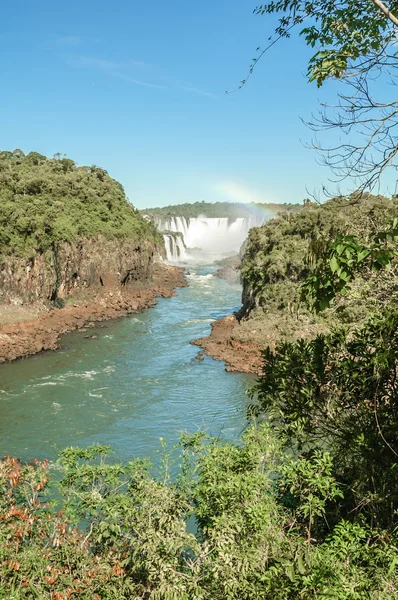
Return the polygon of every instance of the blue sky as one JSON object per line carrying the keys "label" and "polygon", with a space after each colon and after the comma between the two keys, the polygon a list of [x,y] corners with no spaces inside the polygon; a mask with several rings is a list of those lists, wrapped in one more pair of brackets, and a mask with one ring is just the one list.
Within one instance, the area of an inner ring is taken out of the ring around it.
{"label": "blue sky", "polygon": [[64,153],[81,164],[99,164],[123,184],[130,199],[137,208],[203,200],[299,202],[308,195],[305,189],[318,190],[329,175],[328,170],[316,164],[316,155],[301,143],[310,140],[310,133],[299,119],[309,117],[319,102],[332,94],[331,85],[319,90],[305,79],[306,64],[310,53],[302,40],[296,38],[276,45],[259,64],[252,78],[241,91],[227,95],[245,76],[256,48],[264,44],[272,31],[272,19],[252,15],[256,0],[147,1],[71,0],[67,2],[15,0],[3,5],[0,29],[0,60],[2,93],[0,97],[0,148],[34,150],[50,156],[57,152]]}

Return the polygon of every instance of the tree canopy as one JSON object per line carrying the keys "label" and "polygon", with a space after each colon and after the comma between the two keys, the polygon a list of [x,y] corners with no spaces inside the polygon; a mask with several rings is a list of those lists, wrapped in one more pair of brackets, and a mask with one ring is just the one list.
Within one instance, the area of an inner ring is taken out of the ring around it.
{"label": "tree canopy", "polygon": [[21,149],[10,152],[6,151],[0,152],[0,254],[26,254],[45,251],[55,243],[99,236],[142,239],[146,238],[161,241],[159,235],[151,224],[146,221],[128,201],[122,185],[110,177],[106,171],[98,166],[80,167],[72,160],[59,155],[53,158],[48,158],[36,152],[31,152],[25,156]]}
{"label": "tree canopy", "polygon": [[[336,479],[333,456],[327,451],[315,450],[311,455],[292,457],[284,452],[281,444],[268,426],[249,427],[238,446],[210,438],[201,432],[182,436],[180,446],[171,451],[164,449],[159,467],[155,468],[146,460],[136,459],[124,465],[106,460],[110,448],[103,446],[64,449],[56,466],[63,480],[56,485],[57,507],[49,486],[51,473],[47,461],[26,467],[9,458],[0,463],[0,589],[10,598],[17,600],[40,598],[44,600],[121,600],[125,599],[180,600],[290,600],[315,598],[333,600],[393,600],[397,598],[398,556],[396,531],[373,526],[346,507],[350,487]],[[174,480],[170,476],[170,466],[176,473]]]}
{"label": "tree canopy", "polygon": [[300,34],[304,37],[307,44],[316,50],[309,62],[307,74],[310,81],[316,81],[318,86],[322,85],[328,77],[341,78],[352,68],[363,69],[367,66],[367,58],[385,53],[388,45],[395,41],[398,22],[398,2],[391,2],[389,8],[379,0],[316,0],[312,2],[305,0],[272,0],[266,4],[258,6],[254,12],[261,15],[274,13],[281,14],[275,33],[281,37],[289,37],[293,28],[300,27]]}

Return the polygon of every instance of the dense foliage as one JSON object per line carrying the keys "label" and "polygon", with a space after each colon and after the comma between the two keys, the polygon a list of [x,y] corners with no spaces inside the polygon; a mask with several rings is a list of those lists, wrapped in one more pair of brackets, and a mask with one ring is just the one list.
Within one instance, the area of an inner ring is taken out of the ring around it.
{"label": "dense foliage", "polygon": [[268,213],[274,214],[281,212],[299,210],[302,205],[296,204],[276,204],[270,203],[246,204],[227,202],[215,202],[213,203],[201,201],[203,202],[188,203],[177,205],[171,205],[163,207],[145,209],[140,212],[155,217],[175,217],[196,218],[202,216],[210,218],[232,218],[247,217],[261,215]]}
{"label": "dense foliage", "polygon": [[264,352],[263,373],[256,385],[258,404],[252,406],[257,413],[266,413],[283,438],[301,451],[312,451],[326,446],[333,455],[336,479],[344,484],[347,505],[342,508],[344,514],[393,529],[398,523],[398,449],[397,442],[398,420],[398,391],[396,385],[396,373],[398,353],[398,313],[394,307],[384,314],[371,317],[369,321],[352,335],[341,329],[327,335],[319,335],[314,340],[280,344],[273,353],[268,347]]}
{"label": "dense foliage", "polygon": [[[338,529],[342,521],[350,524],[353,537],[359,542],[362,527],[367,530],[369,543],[383,530],[385,539],[392,542],[398,526],[398,447],[397,442],[398,420],[397,364],[398,354],[398,313],[394,302],[387,303],[385,311],[375,310],[362,327],[350,332],[347,327],[335,329],[327,335],[321,334],[313,339],[279,343],[273,351],[268,346],[263,353],[262,373],[252,391],[251,413],[266,418],[282,445],[295,456],[312,461],[327,449],[331,460],[330,476],[337,482],[341,495],[338,502],[324,504],[325,523],[317,522],[320,529],[313,535],[318,540],[326,523],[326,529]],[[393,243],[387,248],[379,246],[396,238],[395,220],[391,227],[375,236],[374,247],[355,246],[354,237],[345,238],[337,237],[327,247],[337,254],[321,256],[320,262],[329,267],[330,273],[316,265],[316,272],[322,285],[314,287],[322,302],[322,289],[329,293],[328,283],[330,276],[346,267],[352,283],[357,273],[364,273],[376,263],[378,273],[385,264],[391,266],[397,255],[397,250]],[[318,505],[311,488],[322,481],[322,473],[318,470],[309,486],[303,483],[304,472],[300,470],[300,478],[294,491],[303,487],[312,495],[314,508]],[[341,598],[362,598],[358,590],[342,590]],[[311,270],[306,279],[307,289],[314,286]],[[369,598],[380,597],[374,591],[365,596]],[[393,572],[397,565],[394,558],[389,571]],[[293,506],[297,506],[297,498],[290,498]],[[396,597],[396,587],[390,590],[392,597]],[[294,490],[285,486],[284,491],[290,493]],[[363,260],[358,261],[358,253],[363,255]],[[343,249],[338,253],[339,243]],[[369,258],[370,266],[364,263]]]}
{"label": "dense foliage", "polygon": [[16,253],[25,255],[45,251],[56,243],[101,235],[107,238],[124,238],[161,240],[155,230],[127,200],[122,186],[108,175],[105,170],[97,166],[79,167],[71,159],[59,157],[50,159],[35,152],[24,155],[22,151],[16,150],[12,152],[0,151],[0,254]]}
{"label": "dense foliage", "polygon": [[[356,326],[364,322],[371,311],[382,310],[390,302],[398,298],[398,280],[394,261],[389,270],[380,271],[383,262],[391,259],[391,251],[395,248],[394,233],[391,229],[394,219],[398,214],[398,203],[396,198],[390,199],[379,196],[367,196],[359,202],[343,198],[333,199],[322,205],[307,203],[300,212],[282,215],[260,227],[250,231],[243,260],[242,275],[244,287],[244,316],[256,321],[256,328],[260,331],[262,322],[284,322],[280,338],[295,339],[299,337],[310,337],[342,322]],[[323,277],[323,287],[318,291],[324,305],[328,304],[333,295],[337,295],[337,300],[332,308],[317,316],[313,314],[302,300],[303,286],[310,273],[316,277],[315,264],[322,265],[325,255],[335,258],[327,267],[330,277]],[[347,286],[354,271],[360,271],[360,275]]]}
{"label": "dense foliage", "polygon": [[329,452],[318,451],[307,457],[288,458],[266,425],[249,428],[240,446],[220,442],[200,434],[184,436],[175,458],[181,467],[174,481],[169,477],[174,455],[165,452],[158,475],[154,475],[146,461],[138,460],[125,465],[106,463],[107,448],[66,449],[58,462],[63,478],[55,500],[48,500],[49,466],[45,463],[24,467],[9,458],[0,465],[0,596],[9,600],[34,599],[107,599],[246,600],[314,598],[328,600],[369,599],[388,600],[397,598],[398,558],[395,535],[352,519],[336,518],[329,522],[329,512],[339,512],[345,496],[344,486],[335,479],[333,459]]}
{"label": "dense foliage", "polygon": [[316,311],[321,311],[328,307],[338,294],[345,294],[351,287],[351,283],[359,273],[367,275],[371,271],[378,273],[383,269],[392,267],[396,256],[396,243],[398,239],[398,220],[396,216],[389,227],[384,227],[382,231],[374,232],[367,236],[367,240],[360,240],[356,235],[346,235],[338,234],[332,241],[326,240],[316,242],[310,249],[312,268],[302,286],[302,296],[313,305]]}

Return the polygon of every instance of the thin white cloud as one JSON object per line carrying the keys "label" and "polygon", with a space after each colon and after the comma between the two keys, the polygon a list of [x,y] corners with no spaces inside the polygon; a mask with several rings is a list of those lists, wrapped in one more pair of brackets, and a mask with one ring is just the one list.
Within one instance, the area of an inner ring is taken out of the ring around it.
{"label": "thin white cloud", "polygon": [[187,86],[183,86],[182,89],[187,92],[193,93],[202,96],[216,99],[218,97],[214,94],[210,92],[208,92],[199,88],[191,87]]}
{"label": "thin white cloud", "polygon": [[[134,70],[150,70],[152,66],[144,61],[132,59],[122,63],[101,58],[75,54],[68,54],[63,57],[67,64],[75,68],[83,68],[95,70],[99,70],[106,75],[111,76],[130,83],[134,85],[156,89],[168,89],[167,86],[144,80],[134,76]],[[216,95],[205,90],[188,85],[182,85],[182,82],[177,84],[177,88],[183,91],[209,98],[217,99]],[[59,38],[59,43],[63,40],[62,44],[71,46],[78,45],[79,38],[72,36],[68,36],[63,38]]]}
{"label": "thin white cloud", "polygon": [[225,181],[215,185],[215,190],[227,200],[242,203],[257,203],[272,202],[272,200],[253,190],[248,187],[234,181]]}
{"label": "thin white cloud", "polygon": [[165,86],[137,79],[121,72],[116,72],[118,73],[114,73],[114,75],[123,80],[132,83],[136,85],[152,88],[157,89],[167,89]]}
{"label": "thin white cloud", "polygon": [[69,36],[62,36],[57,38],[57,44],[61,45],[66,46],[74,47],[79,46],[82,44],[82,38],[78,36],[71,35]]}
{"label": "thin white cloud", "polygon": [[145,62],[146,61],[136,60],[132,60],[128,61],[128,66],[141,69],[146,69],[151,68],[151,65]]}
{"label": "thin white cloud", "polygon": [[112,73],[121,69],[122,69],[122,64],[112,61],[91,57],[81,56],[77,55],[67,56],[67,62],[70,66],[84,68],[88,68],[100,70],[106,73]]}
{"label": "thin white cloud", "polygon": [[136,66],[134,67],[141,68],[150,66],[140,61],[132,61],[127,65],[117,62],[95,57],[90,57],[78,55],[69,55],[65,57],[66,62],[71,66],[77,68],[85,68],[93,70],[98,70],[108,76],[115,77],[124,81],[140,86],[156,89],[166,89],[165,86],[139,79],[129,74],[129,67]]}
{"label": "thin white cloud", "polygon": [[124,79],[136,85],[156,89],[161,89],[165,90],[168,88],[165,86],[160,84],[156,84],[144,81],[143,81],[128,77]]}

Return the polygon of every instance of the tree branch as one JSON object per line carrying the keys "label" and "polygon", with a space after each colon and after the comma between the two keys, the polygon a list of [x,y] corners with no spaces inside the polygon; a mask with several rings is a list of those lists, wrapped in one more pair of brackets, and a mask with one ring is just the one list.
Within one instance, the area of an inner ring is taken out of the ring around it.
{"label": "tree branch", "polygon": [[384,14],[390,21],[398,27],[398,20],[385,5],[381,0],[372,0],[372,1]]}

